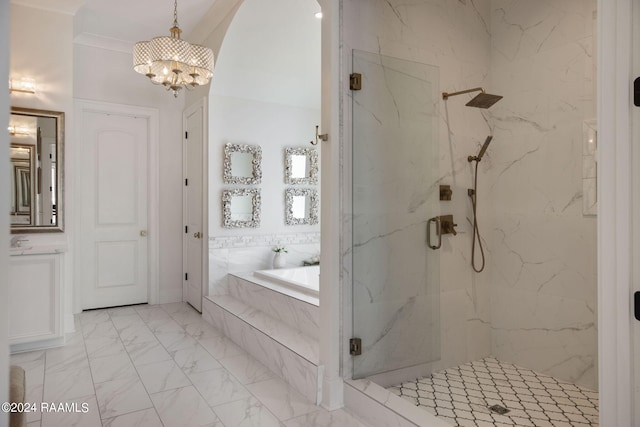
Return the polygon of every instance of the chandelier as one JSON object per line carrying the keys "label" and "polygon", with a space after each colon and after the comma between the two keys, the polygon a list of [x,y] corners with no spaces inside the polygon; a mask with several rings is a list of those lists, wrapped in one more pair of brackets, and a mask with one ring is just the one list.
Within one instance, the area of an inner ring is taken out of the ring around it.
{"label": "chandelier", "polygon": [[210,80],[213,74],[214,56],[212,50],[204,46],[191,44],[180,38],[181,31],[178,25],[177,12],[177,0],[174,0],[174,19],[173,26],[170,30],[171,36],[163,36],[155,37],[149,41],[142,41],[135,44],[133,52],[133,63],[135,71],[146,76],[154,84],[162,85],[176,97],[182,88],[191,89],[201,85],[206,85]]}

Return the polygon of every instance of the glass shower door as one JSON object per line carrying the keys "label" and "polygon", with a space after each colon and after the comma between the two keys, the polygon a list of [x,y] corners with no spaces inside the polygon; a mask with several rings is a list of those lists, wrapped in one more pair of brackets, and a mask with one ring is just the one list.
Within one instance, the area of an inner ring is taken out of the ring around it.
{"label": "glass shower door", "polygon": [[[438,67],[360,51],[353,51],[353,72],[361,74],[362,88],[351,92],[353,97],[353,243],[353,336],[361,339],[361,354],[353,357],[353,377],[358,378],[435,361],[440,358],[439,289],[439,250],[430,249],[427,244],[428,220],[439,215],[438,148]],[[432,225],[432,243],[439,239]]]}

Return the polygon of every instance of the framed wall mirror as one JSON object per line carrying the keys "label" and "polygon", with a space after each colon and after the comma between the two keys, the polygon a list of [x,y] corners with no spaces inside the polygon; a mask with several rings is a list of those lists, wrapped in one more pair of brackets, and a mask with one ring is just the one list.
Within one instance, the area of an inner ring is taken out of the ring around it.
{"label": "framed wall mirror", "polygon": [[262,151],[260,146],[254,145],[227,143],[224,149],[224,162],[223,181],[227,184],[246,184],[253,185],[261,183],[262,173],[261,167]]}
{"label": "framed wall mirror", "polygon": [[318,181],[318,153],[315,148],[287,147],[285,150],[285,183],[292,185],[302,184],[303,185],[316,185]]}
{"label": "framed wall mirror", "polygon": [[223,222],[222,226],[225,228],[256,228],[260,226],[261,204],[261,197],[259,189],[248,188],[250,189],[241,189],[223,190],[222,198],[223,214]]}
{"label": "framed wall mirror", "polygon": [[63,232],[64,228],[63,184],[64,170],[64,113],[60,112],[12,107],[9,121],[11,174],[11,208],[10,217],[11,233]]}
{"label": "framed wall mirror", "polygon": [[318,223],[319,198],[317,190],[309,189],[290,188],[285,190],[285,225],[314,225]]}

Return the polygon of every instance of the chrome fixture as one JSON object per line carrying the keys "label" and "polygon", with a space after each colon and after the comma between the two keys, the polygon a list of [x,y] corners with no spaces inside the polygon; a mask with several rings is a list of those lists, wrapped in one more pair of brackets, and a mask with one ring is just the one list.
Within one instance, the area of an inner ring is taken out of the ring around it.
{"label": "chrome fixture", "polygon": [[486,109],[490,107],[503,98],[503,96],[490,94],[486,93],[482,87],[475,88],[451,93],[443,92],[443,100],[448,100],[449,97],[474,92],[480,91],[481,92],[468,102],[466,106],[479,108]]}
{"label": "chrome fixture", "polygon": [[177,10],[177,0],[174,0],[174,21],[170,31],[171,35],[155,37],[149,41],[138,42],[134,45],[133,58],[134,71],[146,76],[154,84],[163,85],[168,91],[172,91],[175,98],[182,88],[192,89],[208,83],[213,75],[214,57],[212,50],[207,47],[188,43],[180,38],[181,31],[178,25]]}

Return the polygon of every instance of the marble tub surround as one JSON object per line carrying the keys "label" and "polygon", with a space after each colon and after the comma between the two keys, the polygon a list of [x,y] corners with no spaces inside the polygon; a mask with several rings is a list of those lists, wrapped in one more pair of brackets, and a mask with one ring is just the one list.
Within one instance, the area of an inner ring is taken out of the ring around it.
{"label": "marble tub surround", "polygon": [[263,313],[229,296],[210,296],[203,299],[203,318],[225,333],[223,339],[232,344],[231,355],[236,351],[248,353],[267,367],[278,377],[282,379],[294,389],[311,401],[318,402],[321,396],[321,390],[322,366],[318,366],[319,362],[318,342],[303,335],[294,329],[277,320],[270,318]]}
{"label": "marble tub surround", "polygon": [[[24,367],[27,375],[27,401],[38,403],[43,401],[87,403],[88,413],[28,413],[28,426],[65,427],[78,424],[84,427],[117,426],[239,426],[243,425],[270,426],[307,426],[312,425],[365,427],[346,410],[329,412],[319,407],[276,378],[274,373],[248,354],[224,338],[223,333],[205,321],[186,303],[175,303],[153,306],[142,306],[84,312],[78,315],[79,331],[70,336],[65,347],[11,355],[11,362]],[[150,332],[153,339],[124,344],[119,334],[132,327]],[[171,350],[163,344],[162,334],[179,332],[193,340],[184,339],[178,348]],[[88,352],[90,340],[103,341],[115,349],[109,354],[92,354]]]}
{"label": "marble tub surround", "polygon": [[253,275],[231,275],[228,280],[231,284],[229,295],[264,313],[269,316],[302,332],[307,336],[317,340],[319,335],[319,316],[318,299],[310,297],[300,299],[305,294],[301,293],[288,295],[272,288],[263,287],[262,284],[269,285],[269,282],[256,279]]}
{"label": "marble tub surround", "polygon": [[241,235],[213,237],[209,239],[209,295],[223,295],[229,293],[228,274],[249,273],[254,271],[272,268],[274,254],[272,250],[273,246],[284,246],[287,250],[285,267],[295,267],[303,265],[303,261],[320,254],[320,234],[316,232],[303,232],[301,233],[287,233],[252,235]]}

